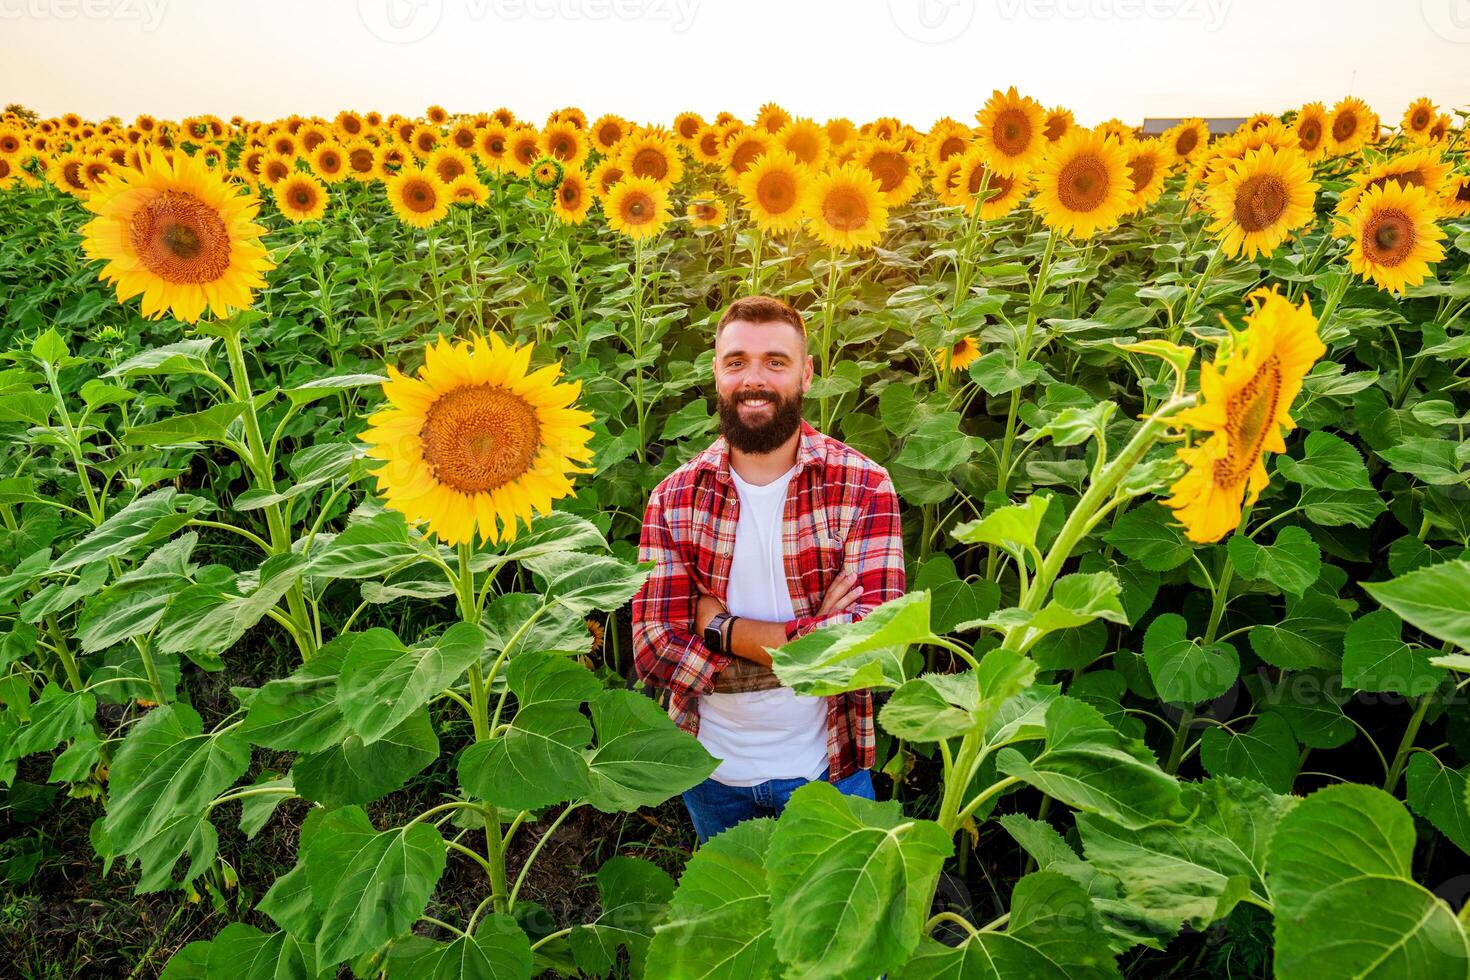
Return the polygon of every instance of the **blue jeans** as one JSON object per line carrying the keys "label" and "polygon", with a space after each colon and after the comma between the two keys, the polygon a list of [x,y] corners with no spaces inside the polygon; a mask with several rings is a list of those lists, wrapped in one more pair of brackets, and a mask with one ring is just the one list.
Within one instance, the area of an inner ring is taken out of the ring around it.
{"label": "blue jeans", "polygon": [[[751,786],[730,786],[709,778],[682,794],[700,843],[746,819],[759,816],[779,816],[793,792],[810,780],[799,778],[773,779]],[[833,785],[841,793],[871,800],[876,799],[869,769],[858,769]],[[825,780],[831,769],[827,766],[818,778]]]}

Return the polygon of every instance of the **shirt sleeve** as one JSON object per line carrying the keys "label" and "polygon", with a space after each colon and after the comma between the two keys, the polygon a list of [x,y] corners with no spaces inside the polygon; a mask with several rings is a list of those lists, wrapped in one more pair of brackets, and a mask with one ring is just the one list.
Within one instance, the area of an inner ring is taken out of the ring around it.
{"label": "shirt sleeve", "polygon": [[655,566],[632,601],[632,636],[635,670],[640,678],[684,698],[710,693],[719,672],[731,661],[732,655],[714,653],[705,649],[701,637],[692,630],[699,593],[698,586],[680,554],[665,521],[662,497],[657,491],[650,497],[640,535],[639,561],[653,561]]}
{"label": "shirt sleeve", "polygon": [[903,540],[898,498],[890,477],[884,472],[869,494],[849,533],[843,549],[843,571],[856,571],[862,592],[857,601],[841,611],[821,616],[814,615],[800,616],[785,623],[788,641],[817,629],[838,623],[851,623],[863,618],[879,605],[903,596],[906,590]]}

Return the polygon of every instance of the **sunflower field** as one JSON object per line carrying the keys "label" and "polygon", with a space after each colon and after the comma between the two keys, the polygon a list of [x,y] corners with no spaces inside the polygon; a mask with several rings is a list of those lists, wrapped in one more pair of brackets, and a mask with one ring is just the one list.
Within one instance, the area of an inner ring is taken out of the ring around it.
{"label": "sunflower field", "polygon": [[[994,93],[969,121],[809,120],[771,102],[747,120],[727,112],[648,123],[566,107],[537,123],[510,111],[251,119],[45,118],[12,104],[0,122],[0,921],[7,964],[23,976],[760,978],[1470,978],[1470,164],[1463,113],[1420,100],[1387,119],[1355,97],[1254,116],[1229,133],[1192,118],[1151,137],[1116,119],[1090,128],[1011,89]],[[804,417],[886,468],[903,504],[908,592],[855,622],[818,629],[771,652],[778,677],[802,695],[874,692],[877,803],[806,784],[777,819],[750,820],[698,847],[678,798],[717,765],[634,671],[629,605],[651,570],[637,547],[650,490],[718,436],[712,381],[712,328],[731,300],[776,295],[803,312],[816,373]]]}

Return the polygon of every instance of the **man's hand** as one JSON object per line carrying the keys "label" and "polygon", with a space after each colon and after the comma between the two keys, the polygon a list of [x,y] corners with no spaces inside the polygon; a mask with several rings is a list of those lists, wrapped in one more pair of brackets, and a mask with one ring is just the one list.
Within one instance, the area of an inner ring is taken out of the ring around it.
{"label": "man's hand", "polygon": [[857,574],[844,572],[835,577],[826,592],[816,615],[823,616],[844,610],[855,602],[861,597],[863,590],[857,583]]}
{"label": "man's hand", "polygon": [[694,625],[695,634],[702,635],[705,628],[717,612],[727,611],[723,603],[715,597],[706,593],[701,593],[697,601]]}

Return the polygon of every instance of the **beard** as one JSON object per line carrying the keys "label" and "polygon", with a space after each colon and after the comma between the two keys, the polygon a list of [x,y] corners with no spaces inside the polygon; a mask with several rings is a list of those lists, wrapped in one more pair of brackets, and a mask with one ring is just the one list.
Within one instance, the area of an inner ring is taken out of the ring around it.
{"label": "beard", "polygon": [[[756,393],[747,391],[739,392],[728,400],[722,396],[717,396],[720,434],[724,436],[731,447],[741,452],[756,454],[770,453],[787,441],[801,425],[803,395],[799,390],[788,398],[775,391]],[[772,409],[765,419],[751,423],[742,418],[739,409],[739,402],[762,398],[770,399]]]}

